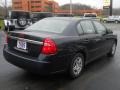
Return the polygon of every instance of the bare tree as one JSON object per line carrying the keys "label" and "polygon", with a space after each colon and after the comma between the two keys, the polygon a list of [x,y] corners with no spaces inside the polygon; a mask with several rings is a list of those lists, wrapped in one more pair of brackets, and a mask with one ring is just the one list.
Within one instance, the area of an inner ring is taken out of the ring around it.
{"label": "bare tree", "polygon": [[[0,16],[7,17],[8,13],[8,11],[12,9],[11,6],[10,2],[7,1],[9,0],[0,0]],[[9,4],[8,5],[8,3],[9,3]]]}
{"label": "bare tree", "polygon": [[7,0],[0,0],[0,6],[4,8],[5,8],[5,1]]}

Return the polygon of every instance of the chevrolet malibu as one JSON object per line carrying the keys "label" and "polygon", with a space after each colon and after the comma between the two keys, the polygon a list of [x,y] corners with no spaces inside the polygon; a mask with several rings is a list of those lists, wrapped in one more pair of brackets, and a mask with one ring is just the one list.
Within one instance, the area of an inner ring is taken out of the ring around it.
{"label": "chevrolet malibu", "polygon": [[94,60],[104,55],[110,56],[110,57],[114,56],[116,50],[117,42],[117,36],[113,34],[113,32],[105,27],[104,25],[97,21],[88,19],[82,19],[70,17],[52,17],[50,18],[46,18],[37,22],[23,31],[15,31],[9,32],[6,38],[6,43],[4,46],[3,53],[6,60],[12,64],[13,64],[30,72],[44,75],[47,74],[52,74],[62,72],[66,72],[68,73],[70,77],[75,78],[79,77],[85,66],[85,65]]}

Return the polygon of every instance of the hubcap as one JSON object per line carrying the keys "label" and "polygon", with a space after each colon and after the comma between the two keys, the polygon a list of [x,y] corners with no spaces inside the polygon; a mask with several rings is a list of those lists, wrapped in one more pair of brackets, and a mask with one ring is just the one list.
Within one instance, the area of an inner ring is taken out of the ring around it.
{"label": "hubcap", "polygon": [[73,64],[73,72],[75,75],[79,75],[82,69],[82,59],[83,58],[80,57],[76,58],[76,59]]}
{"label": "hubcap", "polygon": [[26,23],[25,19],[23,17],[21,20],[20,18],[20,23],[21,25],[25,25]]}
{"label": "hubcap", "polygon": [[106,23],[106,21],[103,22]]}
{"label": "hubcap", "polygon": [[112,51],[113,56],[114,55],[116,50],[116,44],[113,44]]}

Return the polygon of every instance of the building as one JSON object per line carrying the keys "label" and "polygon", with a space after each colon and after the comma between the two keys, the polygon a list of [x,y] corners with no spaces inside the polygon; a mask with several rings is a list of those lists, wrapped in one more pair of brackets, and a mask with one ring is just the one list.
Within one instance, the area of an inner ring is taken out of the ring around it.
{"label": "building", "polygon": [[59,11],[60,8],[58,3],[54,1],[49,1],[49,7],[51,7],[52,11],[53,13],[54,11],[54,13]]}
{"label": "building", "polygon": [[[12,0],[12,6],[13,10],[22,10],[34,12],[46,12],[61,13],[70,13],[70,10],[64,10],[60,9],[59,4],[53,0]],[[101,15],[102,14],[102,10],[98,10],[94,9],[96,10],[73,10],[73,14],[79,15],[83,15],[85,13],[96,13],[97,15]]]}
{"label": "building", "polygon": [[58,3],[54,1],[44,0],[12,0],[12,6],[13,10],[22,10],[34,12],[53,12],[58,11],[56,10],[60,8],[59,7]]}
{"label": "building", "polygon": [[28,11],[29,9],[29,5],[28,0],[12,0],[12,9],[15,10],[23,10]]}

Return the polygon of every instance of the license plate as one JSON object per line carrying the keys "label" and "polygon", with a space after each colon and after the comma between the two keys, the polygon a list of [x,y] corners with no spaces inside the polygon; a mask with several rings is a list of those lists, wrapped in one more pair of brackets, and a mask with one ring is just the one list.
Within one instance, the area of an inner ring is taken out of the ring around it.
{"label": "license plate", "polygon": [[27,43],[25,41],[19,40],[17,42],[17,48],[25,50],[27,49]]}

